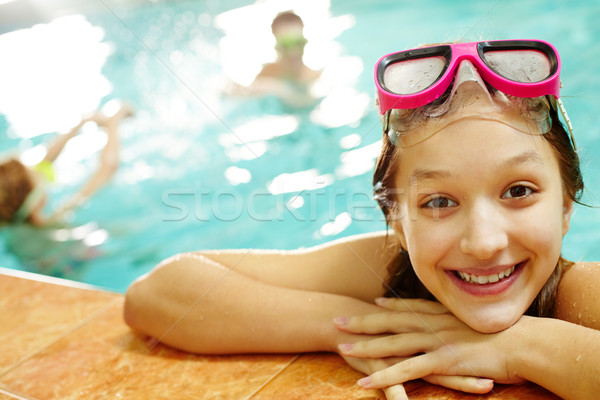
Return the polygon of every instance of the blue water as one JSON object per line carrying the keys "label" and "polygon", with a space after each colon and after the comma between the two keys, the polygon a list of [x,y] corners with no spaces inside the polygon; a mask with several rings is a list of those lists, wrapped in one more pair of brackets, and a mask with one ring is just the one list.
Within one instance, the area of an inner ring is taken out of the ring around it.
{"label": "blue water", "polygon": [[[375,202],[370,198],[372,157],[367,149],[380,139],[381,130],[374,107],[339,127],[324,126],[311,120],[312,107],[292,108],[271,97],[253,100],[229,98],[220,94],[219,83],[223,81],[219,42],[226,34],[214,24],[217,14],[253,3],[239,0],[218,2],[179,1],[87,6],[82,14],[87,22],[103,31],[102,43],[109,44],[113,50],[100,71],[111,86],[100,102],[115,98],[127,99],[136,108],[136,116],[122,126],[122,165],[115,179],[74,216],[73,227],[94,221],[96,228],[108,232],[108,240],[81,257],[65,251],[63,261],[49,266],[16,254],[19,238],[36,246],[39,237],[10,227],[1,229],[0,266],[51,274],[119,291],[162,259],[178,252],[214,248],[303,248],[348,235],[386,228]],[[600,205],[600,125],[597,121],[600,61],[600,5],[595,1],[420,1],[381,1],[333,0],[328,12],[331,18],[350,16],[353,23],[336,37],[340,57],[358,57],[364,65],[352,86],[352,93],[373,103],[372,65],[383,54],[425,43],[462,39],[539,38],[555,44],[563,59],[563,99],[574,125],[584,167],[588,203]],[[564,255],[573,260],[600,260],[600,210],[578,206],[565,242]],[[43,135],[27,140],[16,137],[7,117],[0,115],[0,150],[31,148],[52,136]],[[264,128],[272,116],[276,133],[291,127],[291,133],[234,144],[237,137],[247,138],[244,126],[258,120]],[[287,180],[282,194],[271,185],[289,173],[303,173],[313,186],[293,188]],[[64,188],[54,188],[49,209],[74,190],[83,178],[76,175]],[[344,148],[341,143],[350,135],[362,139],[354,148]],[[366,154],[346,152],[365,148]]]}

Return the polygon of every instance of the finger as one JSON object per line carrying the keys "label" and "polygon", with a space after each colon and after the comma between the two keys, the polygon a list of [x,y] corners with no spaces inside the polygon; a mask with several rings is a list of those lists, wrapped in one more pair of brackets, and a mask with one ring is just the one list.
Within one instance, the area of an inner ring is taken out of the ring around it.
{"label": "finger", "polygon": [[449,311],[445,306],[438,302],[421,299],[386,298],[382,297],[375,300],[376,304],[384,308],[395,311],[419,313],[437,314],[448,313]]}
{"label": "finger", "polygon": [[469,393],[484,394],[489,392],[493,389],[494,381],[490,379],[481,378],[466,376],[429,375],[421,379],[433,384]]}
{"label": "finger", "polygon": [[399,333],[412,332],[428,332],[437,331],[450,325],[454,322],[455,318],[451,313],[437,314],[418,313],[408,311],[404,312],[388,312],[349,317],[334,318],[333,322],[338,329],[347,332],[365,334]]}
{"label": "finger", "polygon": [[422,331],[424,323],[423,318],[419,318],[410,313],[401,313],[383,312],[385,313],[370,314],[345,318],[334,318],[333,322],[338,329],[347,332],[365,334],[376,334],[393,332],[398,333],[416,331]]}
{"label": "finger", "polygon": [[409,356],[418,353],[425,353],[439,346],[439,340],[436,335],[423,333],[406,333],[408,334],[394,335],[348,344],[340,344],[338,348],[341,354],[345,356],[361,358],[382,358],[400,356]]}
{"label": "finger", "polygon": [[366,389],[380,389],[386,387],[403,383],[408,381],[425,377],[430,375],[434,372],[427,359],[427,355],[413,357],[382,370],[374,373],[358,381],[359,385]]}
{"label": "finger", "polygon": [[385,395],[387,400],[407,400],[408,398],[407,394],[403,385],[401,384],[397,384],[399,385],[394,385],[383,389]]}

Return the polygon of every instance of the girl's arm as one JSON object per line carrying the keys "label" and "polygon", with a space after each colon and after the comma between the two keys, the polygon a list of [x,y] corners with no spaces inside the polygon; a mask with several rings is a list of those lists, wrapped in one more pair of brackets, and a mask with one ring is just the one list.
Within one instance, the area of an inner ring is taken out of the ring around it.
{"label": "girl's arm", "polygon": [[560,320],[545,318],[528,318],[525,325],[527,334],[521,335],[522,342],[519,347],[523,350],[522,354],[518,355],[513,365],[517,374],[544,387],[563,398],[576,400],[597,399],[600,392],[600,331]]}
{"label": "girl's arm", "polygon": [[175,347],[191,352],[219,354],[230,353],[273,352],[337,351],[337,344],[355,337],[336,330],[332,322],[334,316],[373,313],[380,309],[373,304],[373,299],[384,294],[383,282],[387,273],[386,266],[394,251],[393,237],[380,233],[347,238],[303,251],[265,251],[257,250],[211,251],[178,255],[165,261],[148,274],[132,284],[126,293],[125,320],[130,326]]}
{"label": "girl's arm", "polygon": [[600,331],[600,263],[582,262],[573,264],[564,274],[561,280],[558,291],[555,314],[556,318],[595,329]]}

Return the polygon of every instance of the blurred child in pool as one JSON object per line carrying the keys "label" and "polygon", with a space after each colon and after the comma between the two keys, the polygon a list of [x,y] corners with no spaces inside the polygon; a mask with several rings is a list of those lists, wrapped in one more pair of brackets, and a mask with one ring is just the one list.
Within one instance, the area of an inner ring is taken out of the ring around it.
{"label": "blurred child in pool", "polygon": [[[383,125],[383,145],[373,175],[374,193],[394,234],[378,233],[347,238],[306,250],[291,251],[237,250],[180,254],[165,261],[130,287],[126,296],[125,319],[133,327],[180,349],[201,353],[336,351],[353,366],[369,376],[358,382],[366,388],[383,388],[389,399],[408,398],[402,383],[417,378],[466,392],[487,393],[498,383],[532,381],[567,399],[595,399],[600,388],[600,302],[600,267],[595,263],[574,263],[561,258],[562,237],[567,233],[574,204],[580,201],[583,183],[571,126],[559,96],[560,59],[554,47],[546,42],[525,40],[480,42],[433,46],[393,53],[378,60],[375,73],[379,112]],[[561,111],[567,128],[558,119]]]}
{"label": "blurred child in pool", "polygon": [[278,14],[274,19],[271,26],[271,30],[276,40],[277,59],[271,63],[265,64],[260,72],[249,86],[232,85],[225,90],[231,95],[264,95],[271,94],[276,96],[289,105],[298,106],[312,105],[315,101],[315,97],[310,94],[310,86],[321,76],[321,72],[313,70],[306,66],[303,61],[304,49],[307,41],[303,33],[304,24],[301,18],[292,11],[286,11]]}
{"label": "blurred child in pool", "polygon": [[[11,159],[0,164],[0,222],[11,223],[27,222],[37,226],[42,226],[52,222],[59,222],[66,212],[73,210],[84,202],[108,182],[118,168],[119,162],[119,144],[118,129],[121,121],[131,115],[131,110],[128,106],[112,102],[112,109],[104,112],[97,111],[90,116],[82,118],[80,122],[67,133],[60,135],[51,143],[47,146],[45,158],[33,167],[26,166],[16,159]],[[97,169],[74,196],[67,201],[59,210],[55,210],[50,216],[43,216],[43,209],[47,201],[47,185],[54,181],[54,172],[53,163],[60,155],[69,141],[77,135],[83,125],[88,122],[94,122],[106,132],[107,138],[106,144],[100,155]]]}
{"label": "blurred child in pool", "polygon": [[[7,251],[17,257],[22,268],[35,272],[74,279],[82,272],[81,263],[99,255],[99,246],[108,238],[108,233],[93,220],[79,225],[71,225],[69,215],[109,182],[119,166],[119,128],[123,119],[131,115],[130,107],[113,100],[100,110],[84,118],[67,133],[60,135],[47,146],[45,158],[39,163],[30,167],[13,158],[0,164],[0,221],[11,226],[4,233],[4,244]],[[76,137],[83,125],[89,122],[95,123],[105,131],[107,138],[106,143],[100,154],[97,168],[74,195],[69,198],[58,208],[45,215],[44,208],[48,200],[50,184],[56,185],[53,164],[62,152],[69,141]]]}

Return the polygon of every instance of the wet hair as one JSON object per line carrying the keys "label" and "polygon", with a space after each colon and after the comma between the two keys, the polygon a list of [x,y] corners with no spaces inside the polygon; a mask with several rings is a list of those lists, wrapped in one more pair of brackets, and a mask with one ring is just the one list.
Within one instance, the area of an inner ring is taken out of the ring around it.
{"label": "wet hair", "polygon": [[33,184],[29,176],[27,168],[18,160],[12,159],[8,161],[0,164],[0,222],[11,222],[28,195],[33,190]]}
{"label": "wet hair", "polygon": [[[552,122],[551,130],[543,135],[550,145],[558,161],[564,196],[576,203],[581,204],[581,198],[584,186],[580,166],[579,157],[571,142],[570,136],[558,118],[557,111],[551,106],[548,111]],[[377,160],[373,177],[374,195],[386,219],[388,227],[392,227],[395,221],[396,207],[396,200],[393,189],[396,185],[395,180],[398,169],[399,151],[384,131],[382,150]],[[404,249],[400,249],[399,254],[388,264],[388,278],[385,286],[386,292],[385,297],[420,298],[430,300],[437,300],[418,278],[412,266],[408,252]],[[564,272],[572,263],[560,257],[554,270],[549,278],[526,312],[528,316],[549,317],[553,316],[554,308],[558,286]],[[440,97],[439,101],[415,110],[403,110],[391,119],[390,124],[401,124],[404,120],[411,124],[423,114],[423,108],[429,108],[425,112],[431,115],[435,114],[435,109],[446,100]],[[519,98],[521,106],[529,107],[529,112],[544,103],[551,101],[547,98],[525,99]],[[497,92],[492,89],[490,93]]]}
{"label": "wet hair", "polygon": [[304,25],[302,19],[296,14],[291,10],[289,11],[281,12],[276,16],[272,22],[271,26],[272,34],[276,34],[278,30],[278,27],[284,24],[296,24],[303,28]]}

